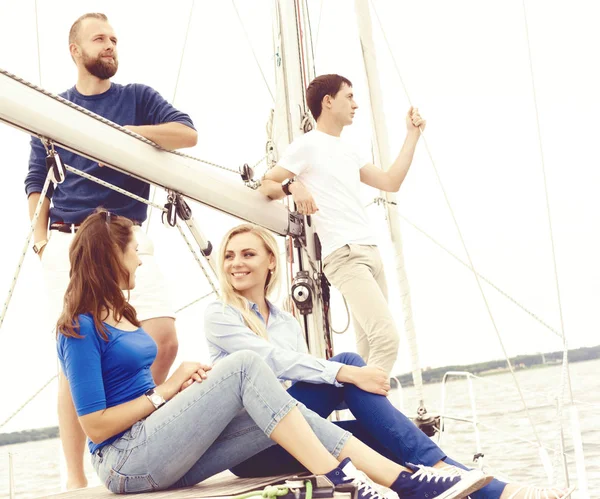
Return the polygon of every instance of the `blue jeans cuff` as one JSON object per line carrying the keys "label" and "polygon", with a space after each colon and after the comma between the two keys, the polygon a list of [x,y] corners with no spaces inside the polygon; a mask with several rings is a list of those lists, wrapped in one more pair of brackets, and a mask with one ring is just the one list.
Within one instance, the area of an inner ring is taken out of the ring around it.
{"label": "blue jeans cuff", "polygon": [[292,399],[288,402],[274,415],[266,429],[264,430],[265,434],[269,437],[277,425],[292,409],[298,405],[298,401]]}

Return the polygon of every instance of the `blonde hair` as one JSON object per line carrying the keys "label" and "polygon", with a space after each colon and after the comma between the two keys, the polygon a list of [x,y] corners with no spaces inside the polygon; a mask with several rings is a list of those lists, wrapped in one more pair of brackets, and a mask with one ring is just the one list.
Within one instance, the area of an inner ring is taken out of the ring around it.
{"label": "blonde hair", "polygon": [[265,284],[265,296],[267,297],[277,292],[279,288],[279,282],[280,268],[277,242],[270,232],[258,226],[251,224],[242,224],[231,229],[224,237],[221,244],[219,255],[219,279],[221,291],[221,300],[226,304],[232,306],[240,311],[247,326],[256,334],[266,339],[267,335],[265,325],[251,309],[248,300],[238,293],[230,283],[223,269],[228,244],[232,237],[240,234],[251,233],[255,235],[261,239],[268,253],[274,257],[275,267],[267,276]]}

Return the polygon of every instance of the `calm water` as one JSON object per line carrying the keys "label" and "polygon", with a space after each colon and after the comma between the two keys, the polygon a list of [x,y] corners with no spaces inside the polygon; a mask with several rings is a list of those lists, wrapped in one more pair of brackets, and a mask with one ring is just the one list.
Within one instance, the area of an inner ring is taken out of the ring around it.
{"label": "calm water", "polygon": [[[504,373],[487,377],[474,383],[479,418],[484,427],[481,433],[481,441],[486,463],[497,475],[504,474],[514,480],[543,484],[545,475],[535,446],[522,440],[537,441],[509,374]],[[0,497],[8,497],[8,451],[13,454],[14,472],[17,498],[41,497],[60,491],[59,450],[58,439],[0,447]],[[582,437],[586,459],[587,474],[592,497],[599,497],[594,491],[600,490],[600,393],[597,373],[600,369],[600,360],[572,364],[571,375],[573,394],[578,404]],[[551,366],[516,373],[524,391],[539,438],[543,445],[549,448],[551,462],[555,464],[557,460],[552,451],[559,443],[555,401],[544,393],[556,393],[560,380],[560,366]],[[468,464],[476,451],[475,440],[471,424],[448,421],[441,446],[451,456]],[[466,382],[456,381],[448,384],[446,414],[455,417],[471,417]],[[425,386],[425,396],[430,412],[440,411],[441,405],[441,384]],[[568,455],[569,467],[572,479],[576,480],[571,433],[569,424],[565,428],[565,450]],[[415,406],[413,389],[405,389],[403,395],[406,412]],[[91,486],[98,483],[90,466],[86,462]],[[568,413],[563,419],[568,423]],[[564,478],[559,474],[558,483]]]}

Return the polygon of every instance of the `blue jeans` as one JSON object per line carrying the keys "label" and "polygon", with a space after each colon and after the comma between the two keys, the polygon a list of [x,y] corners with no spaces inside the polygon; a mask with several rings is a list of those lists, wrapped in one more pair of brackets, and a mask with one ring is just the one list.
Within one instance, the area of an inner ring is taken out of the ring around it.
{"label": "blue jeans", "polygon": [[274,444],[269,436],[281,419],[297,405],[319,439],[331,454],[337,457],[351,434],[332,424],[306,408],[287,394],[265,362],[254,352],[240,351],[219,362],[208,374],[208,379],[192,385],[145,419],[134,424],[122,437],[96,451],[92,456],[92,463],[97,473],[108,489],[115,493],[131,493],[190,486],[234,466]]}
{"label": "blue jeans", "polygon": [[[387,397],[366,392],[351,384],[340,387],[332,385],[297,382],[287,391],[291,396],[325,418],[344,402],[357,420],[336,422],[333,424],[351,433],[357,438],[380,454],[401,465],[409,463],[431,466],[442,460],[449,464],[465,469],[465,466],[447,457],[441,449],[410,420],[390,403]],[[301,464],[278,445],[266,450],[233,468],[232,472],[239,476],[246,477],[264,476],[299,472],[304,470]],[[499,498],[506,484],[494,479],[490,484],[470,496],[475,499],[495,499]],[[342,353],[330,359],[344,364],[362,367],[366,365],[363,359],[355,353]]]}

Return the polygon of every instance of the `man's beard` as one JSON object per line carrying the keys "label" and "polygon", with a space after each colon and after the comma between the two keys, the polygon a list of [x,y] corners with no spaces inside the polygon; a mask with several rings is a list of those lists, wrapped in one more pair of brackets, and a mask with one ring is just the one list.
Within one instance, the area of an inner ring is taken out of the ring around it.
{"label": "man's beard", "polygon": [[83,55],[83,63],[88,72],[99,79],[104,80],[111,78],[116,74],[118,67],[118,60],[115,54],[113,55],[114,63],[104,60],[99,56],[94,59],[85,53]]}

